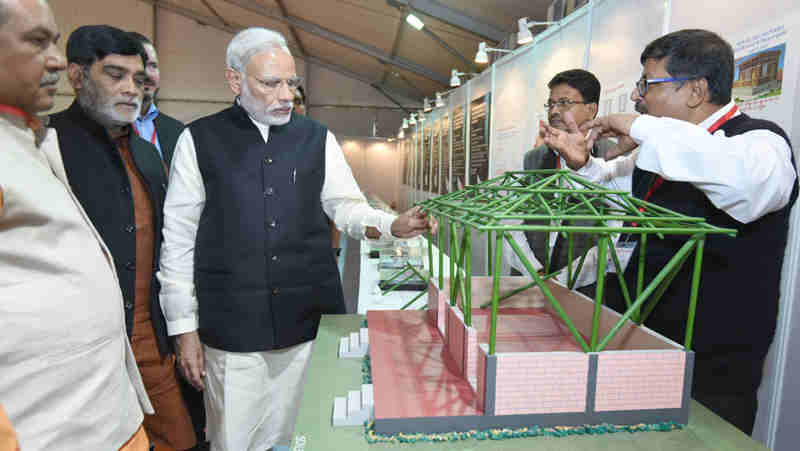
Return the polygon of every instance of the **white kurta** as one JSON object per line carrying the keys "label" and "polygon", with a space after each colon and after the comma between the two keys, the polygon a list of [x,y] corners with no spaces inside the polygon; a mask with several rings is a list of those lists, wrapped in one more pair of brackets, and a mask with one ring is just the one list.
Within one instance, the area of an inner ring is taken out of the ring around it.
{"label": "white kurta", "polygon": [[126,336],[122,296],[110,254],[69,187],[54,131],[50,131],[39,148],[35,144],[33,133],[17,119],[0,116],[0,181],[4,194],[4,204],[0,215],[0,400],[18,433],[21,450],[116,450],[138,430],[143,418],[142,408],[151,414],[152,408],[145,392]]}

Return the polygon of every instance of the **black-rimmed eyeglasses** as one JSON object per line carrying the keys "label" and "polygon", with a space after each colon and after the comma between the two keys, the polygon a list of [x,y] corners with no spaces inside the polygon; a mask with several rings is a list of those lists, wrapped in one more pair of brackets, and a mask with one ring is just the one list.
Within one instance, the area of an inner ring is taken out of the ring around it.
{"label": "black-rimmed eyeglasses", "polygon": [[639,96],[644,97],[648,91],[649,85],[670,82],[681,81],[685,81],[693,79],[698,77],[668,77],[666,78],[657,78],[651,79],[641,78],[636,82],[636,86]]}
{"label": "black-rimmed eyeglasses", "polygon": [[555,108],[562,110],[567,109],[576,104],[585,104],[589,102],[576,101],[567,99],[561,99],[555,102],[549,101],[543,105],[546,110],[551,110]]}

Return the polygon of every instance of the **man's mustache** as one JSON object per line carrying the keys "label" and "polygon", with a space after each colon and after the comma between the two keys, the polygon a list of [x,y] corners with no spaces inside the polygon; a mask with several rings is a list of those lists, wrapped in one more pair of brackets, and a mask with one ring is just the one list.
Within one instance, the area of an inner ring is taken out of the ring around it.
{"label": "man's mustache", "polygon": [[58,83],[60,79],[60,74],[57,72],[47,72],[49,73],[45,73],[41,80],[40,85],[43,86],[50,85],[54,85]]}

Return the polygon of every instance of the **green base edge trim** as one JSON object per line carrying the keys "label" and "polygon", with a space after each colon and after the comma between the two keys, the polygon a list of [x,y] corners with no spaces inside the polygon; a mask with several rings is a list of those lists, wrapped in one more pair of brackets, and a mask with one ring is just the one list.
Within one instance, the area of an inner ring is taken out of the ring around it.
{"label": "green base edge trim", "polygon": [[362,358],[361,376],[362,384],[372,384],[371,361],[369,353],[368,353]]}
{"label": "green base edge trim", "polygon": [[498,428],[478,431],[474,430],[463,432],[457,432],[426,434],[418,433],[401,433],[390,435],[379,434],[375,432],[373,420],[364,423],[365,438],[369,444],[384,443],[452,442],[472,439],[479,440],[501,440],[528,437],[563,437],[575,435],[595,435],[624,432],[630,433],[656,431],[665,432],[680,430],[686,426],[671,421],[653,424],[619,425],[602,424],[598,425],[565,426],[549,427],[533,426],[517,429]]}

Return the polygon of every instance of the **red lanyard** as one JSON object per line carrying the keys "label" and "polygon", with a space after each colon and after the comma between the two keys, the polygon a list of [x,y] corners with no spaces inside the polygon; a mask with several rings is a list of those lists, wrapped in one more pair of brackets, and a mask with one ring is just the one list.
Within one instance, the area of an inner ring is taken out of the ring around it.
{"label": "red lanyard", "polygon": [[[716,131],[735,114],[738,110],[738,106],[734,105],[726,114],[721,117],[716,121],[708,128],[708,132],[712,134]],[[659,187],[663,184],[664,180],[662,176],[657,176],[650,187],[643,200],[647,201]],[[641,207],[639,211],[644,211]]]}
{"label": "red lanyard", "polygon": [[24,119],[26,123],[30,128],[34,120],[33,116],[21,109],[13,106],[0,104],[0,113],[4,113]]}

